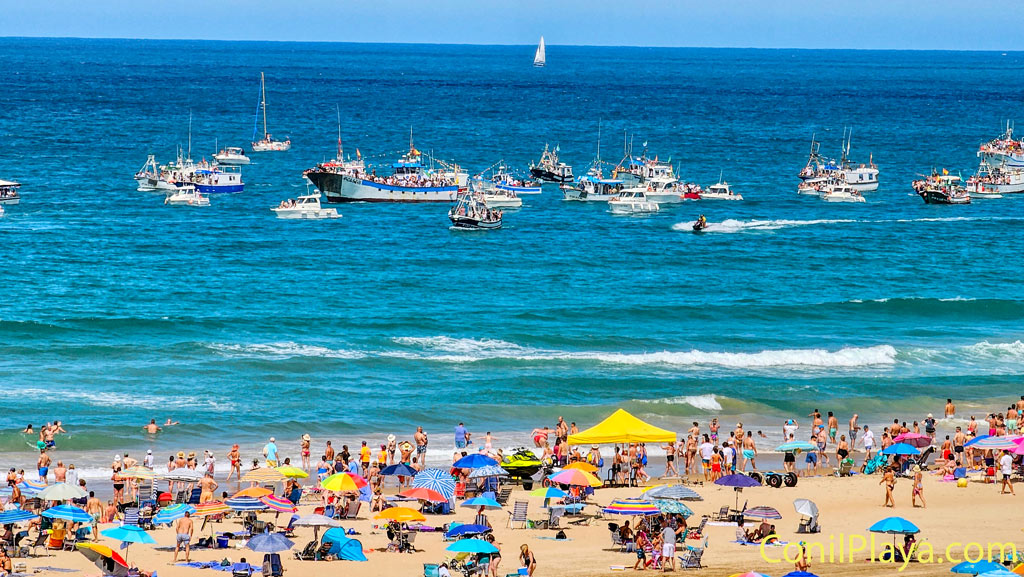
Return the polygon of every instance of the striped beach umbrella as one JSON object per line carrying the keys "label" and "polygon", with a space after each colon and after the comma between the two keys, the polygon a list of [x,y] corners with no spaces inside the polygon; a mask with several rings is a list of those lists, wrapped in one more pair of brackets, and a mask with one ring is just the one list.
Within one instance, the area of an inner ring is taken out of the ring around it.
{"label": "striped beach umbrella", "polygon": [[70,505],[60,505],[46,510],[41,513],[42,516],[54,519],[60,519],[77,523],[92,523],[93,519],[91,515],[82,509],[78,507]]}
{"label": "striped beach umbrella", "polygon": [[251,497],[239,497],[235,498],[230,498],[225,501],[225,503],[231,510],[238,511],[257,511],[264,510],[266,507],[263,502],[259,499]]}
{"label": "striped beach umbrella", "polygon": [[662,514],[681,514],[684,518],[688,518],[695,513],[681,501],[661,499],[652,499],[651,501],[659,510]]}
{"label": "striped beach umbrella", "polygon": [[770,577],[768,575],[756,572],[750,571],[751,572],[733,574],[729,577]]}
{"label": "striped beach umbrella", "polygon": [[541,488],[535,489],[529,493],[529,496],[540,497],[547,499],[555,498],[557,499],[566,497],[567,493],[555,487],[543,487]]}
{"label": "striped beach umbrella", "polygon": [[326,477],[321,483],[321,487],[329,491],[343,492],[357,492],[363,487],[367,487],[367,481],[359,475],[347,472],[342,472]]}
{"label": "striped beach umbrella", "polygon": [[[195,505],[194,517],[207,517],[217,515],[225,514],[232,511],[232,507],[221,501],[210,501]],[[246,510],[257,510],[255,509],[243,509]]]}
{"label": "striped beach umbrella", "polygon": [[152,518],[153,524],[168,524],[185,516],[186,512],[191,514],[195,514],[196,508],[191,505],[185,504],[178,504],[160,509]]}
{"label": "striped beach umbrella", "polygon": [[603,509],[603,512],[607,514],[628,515],[655,515],[661,513],[657,505],[648,500],[617,499],[612,501],[608,506]]}
{"label": "striped beach umbrella", "polygon": [[273,495],[267,495],[259,499],[268,509],[280,513],[293,513],[297,510],[294,504],[289,500],[279,496]]}
{"label": "striped beach umbrella", "polygon": [[18,486],[26,496],[34,496],[41,490],[49,486],[45,483],[40,481],[32,481],[25,479],[22,482],[18,483]]}
{"label": "striped beach umbrella", "polygon": [[1018,445],[1017,440],[1022,438],[1016,435],[1008,435],[1004,436],[980,436],[964,444],[965,447],[972,447],[978,449],[989,449],[998,450],[1007,449],[1014,450]]}
{"label": "striped beach umbrella", "polygon": [[158,476],[154,470],[144,466],[138,465],[126,469],[121,472],[120,475],[125,478],[139,479],[142,480],[154,479]]}
{"label": "striped beach umbrella", "polygon": [[782,517],[778,510],[772,507],[764,506],[757,506],[743,511],[744,517],[765,519],[768,520],[782,519]]}
{"label": "striped beach umbrella", "polygon": [[286,466],[277,467],[276,470],[281,473],[284,477],[293,479],[308,478],[309,474],[305,471],[296,467],[288,465]]}
{"label": "striped beach umbrella", "polygon": [[262,487],[254,486],[240,490],[232,496],[232,498],[239,497],[248,497],[259,498],[268,495],[273,494],[273,490]]}
{"label": "striped beach umbrella", "polygon": [[455,481],[449,473],[440,469],[425,469],[417,474],[413,479],[412,487],[422,487],[434,490],[450,499],[454,496],[455,488]]}
{"label": "striped beach umbrella", "polygon": [[684,500],[698,501],[703,499],[700,494],[686,486],[680,485],[672,485],[668,486],[660,486],[644,493],[644,497],[651,498],[683,501]]}
{"label": "striped beach umbrella", "polygon": [[602,481],[592,474],[578,469],[564,469],[547,477],[557,484],[576,486],[584,486],[599,487],[603,485]]}
{"label": "striped beach umbrella", "polygon": [[11,509],[13,510],[0,512],[0,525],[12,524],[31,520],[39,517],[34,512],[18,509]]}
{"label": "striped beach umbrella", "polygon": [[285,479],[285,475],[276,469],[268,467],[263,467],[247,471],[240,480],[243,482],[268,483],[276,483]]}
{"label": "striped beach umbrella", "polygon": [[478,468],[471,472],[469,478],[474,479],[478,478],[499,477],[505,477],[509,475],[508,471],[497,465],[490,465]]}

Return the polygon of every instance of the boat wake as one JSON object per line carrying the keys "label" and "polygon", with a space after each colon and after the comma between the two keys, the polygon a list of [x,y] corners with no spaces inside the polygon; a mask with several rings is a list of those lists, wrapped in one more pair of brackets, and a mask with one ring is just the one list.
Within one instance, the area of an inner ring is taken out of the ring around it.
{"label": "boat wake", "polygon": [[[732,219],[728,219],[719,223],[709,222],[703,232],[730,233],[735,233],[749,231],[770,231],[796,227],[829,224],[837,224],[861,222],[856,220],[844,219],[829,220],[825,219],[815,220],[758,220],[744,221]],[[693,231],[694,220],[675,224],[672,228],[679,231]]]}

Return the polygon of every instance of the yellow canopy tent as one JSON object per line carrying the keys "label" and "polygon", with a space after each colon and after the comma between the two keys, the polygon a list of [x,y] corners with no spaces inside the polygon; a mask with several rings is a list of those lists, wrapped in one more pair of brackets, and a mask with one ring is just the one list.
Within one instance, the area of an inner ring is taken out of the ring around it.
{"label": "yellow canopy tent", "polygon": [[619,409],[603,421],[595,426],[568,437],[568,444],[573,445],[587,445],[625,443],[645,443],[674,442],[677,436],[674,432],[656,427],[639,419],[622,409]]}

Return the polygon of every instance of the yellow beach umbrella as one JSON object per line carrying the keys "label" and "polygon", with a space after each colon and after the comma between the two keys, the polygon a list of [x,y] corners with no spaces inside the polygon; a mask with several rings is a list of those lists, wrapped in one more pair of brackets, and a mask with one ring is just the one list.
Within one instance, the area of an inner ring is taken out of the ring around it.
{"label": "yellow beach umbrella", "polygon": [[337,491],[341,492],[345,491],[358,492],[361,488],[366,486],[367,482],[361,476],[346,472],[332,475],[326,478],[321,482],[321,486],[328,491]]}
{"label": "yellow beach umbrella", "polygon": [[303,479],[309,477],[308,473],[299,468],[290,465],[288,466],[280,466],[275,469],[287,478],[298,479]]}
{"label": "yellow beach umbrella", "polygon": [[595,473],[598,469],[595,465],[582,461],[578,461],[569,464],[564,467],[564,469],[575,469],[583,471],[589,473]]}
{"label": "yellow beach umbrella", "polygon": [[274,468],[264,467],[251,470],[249,471],[242,476],[241,481],[245,482],[270,483],[274,483],[282,481],[286,476]]}
{"label": "yellow beach umbrella", "polygon": [[393,507],[380,512],[375,518],[384,520],[388,520],[403,523],[422,521],[426,520],[424,516],[418,511],[404,507]]}
{"label": "yellow beach umbrella", "polygon": [[272,490],[262,487],[258,487],[254,486],[243,489],[232,496],[232,498],[243,497],[261,498],[267,495],[274,494]]}
{"label": "yellow beach umbrella", "polygon": [[140,479],[148,480],[156,477],[154,470],[144,466],[134,466],[121,471],[120,476],[125,478]]}

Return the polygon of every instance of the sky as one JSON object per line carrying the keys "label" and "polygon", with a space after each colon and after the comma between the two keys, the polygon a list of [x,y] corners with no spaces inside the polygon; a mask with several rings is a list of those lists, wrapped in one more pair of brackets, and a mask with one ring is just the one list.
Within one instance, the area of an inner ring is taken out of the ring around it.
{"label": "sky", "polygon": [[415,43],[462,44],[534,44],[542,34],[549,45],[895,49],[1024,50],[1024,0],[846,0],[818,1],[800,0],[504,0],[196,0],[43,0],[0,0],[0,36]]}

